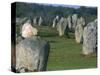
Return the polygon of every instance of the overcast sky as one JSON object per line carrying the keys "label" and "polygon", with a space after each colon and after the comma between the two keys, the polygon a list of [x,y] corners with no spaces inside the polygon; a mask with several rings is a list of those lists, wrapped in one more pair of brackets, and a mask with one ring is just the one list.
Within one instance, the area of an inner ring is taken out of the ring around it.
{"label": "overcast sky", "polygon": [[73,8],[80,8],[80,6],[74,5],[70,5],[58,4],[41,4],[44,5],[53,6],[57,6],[55,7],[60,6]]}
{"label": "overcast sky", "polygon": [[[81,7],[78,5],[71,5],[59,4],[49,4],[45,3],[47,4],[43,3],[42,5],[54,6],[58,7],[57,6],[69,7],[72,8],[76,8],[76,9]],[[95,7],[93,6],[85,6],[88,7]]]}

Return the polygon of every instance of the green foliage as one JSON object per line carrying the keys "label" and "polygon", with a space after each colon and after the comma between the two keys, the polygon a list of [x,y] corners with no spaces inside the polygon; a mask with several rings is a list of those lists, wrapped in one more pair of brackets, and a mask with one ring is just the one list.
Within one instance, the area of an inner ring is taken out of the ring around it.
{"label": "green foliage", "polygon": [[78,14],[82,16],[86,19],[87,22],[89,22],[93,20],[97,17],[97,8],[95,7],[87,7],[81,6],[80,8],[74,9],[76,8],[71,8],[67,7],[59,6],[45,5],[33,3],[25,3],[17,2],[16,5],[16,17],[30,17],[31,16],[33,18],[37,16],[37,17],[42,16],[44,20],[45,25],[52,25],[52,21],[55,16],[57,15],[61,17],[63,16],[66,17],[69,15],[76,14]]}

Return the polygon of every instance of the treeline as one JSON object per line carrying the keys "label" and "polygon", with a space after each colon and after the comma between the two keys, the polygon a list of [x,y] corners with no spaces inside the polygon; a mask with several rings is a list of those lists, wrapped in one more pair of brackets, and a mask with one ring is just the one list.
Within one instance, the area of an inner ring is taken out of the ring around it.
{"label": "treeline", "polygon": [[89,22],[95,19],[96,17],[97,19],[97,7],[89,7],[81,6],[80,8],[74,9],[76,8],[71,8],[67,7],[59,6],[45,5],[33,3],[27,3],[17,2],[16,5],[16,17],[31,17],[29,18],[40,17],[41,16],[44,20],[45,24],[49,23],[47,24],[51,25],[52,21],[54,18],[54,17],[58,15],[60,17],[67,17],[68,15],[77,14],[80,16],[83,16],[86,20],[86,22]]}

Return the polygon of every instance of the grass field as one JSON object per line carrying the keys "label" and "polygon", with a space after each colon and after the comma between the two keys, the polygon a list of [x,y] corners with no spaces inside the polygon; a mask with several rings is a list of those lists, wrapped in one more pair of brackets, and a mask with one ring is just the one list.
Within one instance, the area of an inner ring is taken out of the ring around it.
{"label": "grass field", "polygon": [[[47,70],[49,71],[60,70],[76,69],[91,68],[96,68],[97,66],[97,57],[95,55],[91,57],[85,57],[81,55],[82,53],[82,44],[78,44],[75,42],[74,35],[73,33],[69,33],[69,39],[67,36],[61,37],[58,36],[58,31],[57,33],[56,29],[50,27],[44,26],[36,26],[36,27],[39,31],[39,36],[40,36],[44,39],[48,41],[49,41],[50,45],[50,52],[47,66]],[[19,33],[19,29],[17,27],[17,33]]]}
{"label": "grass field", "polygon": [[65,37],[67,36],[61,37],[58,36],[58,32],[56,31],[57,30],[50,27],[43,26],[41,27],[37,27],[39,31],[39,36],[43,37],[45,40],[49,41],[50,45],[50,52],[48,61],[47,68],[48,71],[59,70],[75,69],[91,68],[96,68],[97,66],[97,60],[96,56],[89,57],[85,57],[81,55],[82,51],[82,44],[78,44],[76,43],[74,38],[74,34],[71,33],[69,34],[70,38]]}

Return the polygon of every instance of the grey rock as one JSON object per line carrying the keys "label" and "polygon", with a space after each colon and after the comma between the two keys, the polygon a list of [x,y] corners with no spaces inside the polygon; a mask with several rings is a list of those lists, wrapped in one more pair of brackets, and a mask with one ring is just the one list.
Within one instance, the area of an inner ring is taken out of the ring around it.
{"label": "grey rock", "polygon": [[57,24],[57,31],[59,32],[59,36],[62,36],[66,34],[66,30],[68,26],[67,21],[67,19],[62,17],[58,23]]}
{"label": "grey rock", "polygon": [[68,16],[67,21],[68,19],[68,27],[71,31],[72,29],[72,20],[71,16]]}
{"label": "grey rock", "polygon": [[38,23],[38,18],[36,16],[33,20],[33,25],[37,25]]}
{"label": "grey rock", "polygon": [[56,16],[53,21],[53,23],[52,27],[55,28],[57,25],[59,18],[59,16]]}
{"label": "grey rock", "polygon": [[83,31],[85,24],[85,19],[82,17],[81,17],[77,20],[77,24],[75,28],[75,39],[77,43],[82,43],[83,41]]}
{"label": "grey rock", "polygon": [[83,50],[82,52],[85,56],[86,55],[96,52],[97,48],[97,20],[94,21],[89,23],[88,23],[86,27],[84,28],[83,37]]}
{"label": "grey rock", "polygon": [[77,14],[73,14],[72,17],[72,26],[73,30],[74,30],[77,24],[78,15]]}
{"label": "grey rock", "polygon": [[40,16],[38,23],[39,26],[41,26],[43,22],[42,16],[41,18]]}
{"label": "grey rock", "polygon": [[16,25],[23,25],[21,24],[25,23],[28,18],[26,17],[22,18],[16,18]]}
{"label": "grey rock", "polygon": [[50,47],[48,43],[48,42],[45,41],[40,38],[41,37],[33,36],[35,37],[27,38],[23,40],[18,44],[17,43],[16,50],[16,66],[14,67],[16,70],[16,72],[27,72],[42,71],[46,71],[46,69],[48,58]]}
{"label": "grey rock", "polygon": [[20,43],[23,39],[21,36],[17,36],[19,37],[16,37],[16,44]]}

